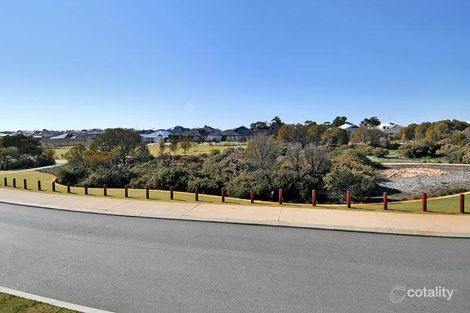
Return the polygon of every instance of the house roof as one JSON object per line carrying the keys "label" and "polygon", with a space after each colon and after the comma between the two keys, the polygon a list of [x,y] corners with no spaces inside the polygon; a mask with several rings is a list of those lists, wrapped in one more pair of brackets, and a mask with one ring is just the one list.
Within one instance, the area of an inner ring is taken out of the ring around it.
{"label": "house roof", "polygon": [[211,132],[210,132],[208,136],[221,136],[222,134],[219,130],[215,130]]}
{"label": "house roof", "polygon": [[221,133],[224,136],[241,136],[240,134],[233,130],[229,129],[230,130],[226,130]]}
{"label": "house roof", "polygon": [[143,138],[154,138],[161,137],[166,138],[168,137],[170,133],[168,131],[164,130],[158,130],[160,131],[156,131],[146,134],[141,134],[139,135]]}
{"label": "house roof", "polygon": [[386,133],[390,134],[399,132],[403,127],[403,126],[397,124],[391,123],[382,123],[376,128]]}
{"label": "house roof", "polygon": [[201,136],[200,132],[196,129],[191,129],[186,131],[185,131],[181,133],[181,136],[187,137],[192,136]]}
{"label": "house roof", "polygon": [[339,128],[345,130],[354,128],[358,128],[358,126],[348,122],[344,123],[343,125],[339,126]]}
{"label": "house roof", "polygon": [[252,131],[248,128],[244,126],[239,126],[241,127],[238,127],[234,129],[233,130],[239,134],[246,134],[251,132]]}
{"label": "house roof", "polygon": [[189,129],[182,126],[176,126],[167,130],[171,133],[182,133],[189,130]]}
{"label": "house roof", "polygon": [[51,140],[65,139],[72,138],[74,134],[67,132],[56,136],[50,137]]}

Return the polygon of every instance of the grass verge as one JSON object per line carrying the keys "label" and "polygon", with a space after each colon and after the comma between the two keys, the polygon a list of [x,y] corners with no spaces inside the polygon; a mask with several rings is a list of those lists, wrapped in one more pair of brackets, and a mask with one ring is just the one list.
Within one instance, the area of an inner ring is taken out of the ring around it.
{"label": "grass verge", "polygon": [[[191,147],[187,153],[187,155],[199,155],[205,153],[209,154],[213,150],[217,150],[221,152],[228,148],[246,148],[246,143],[236,144],[217,145],[199,144],[195,144]],[[72,149],[68,148],[53,148],[54,153],[55,157],[59,159],[63,159],[66,153]],[[157,156],[161,153],[157,144],[152,144],[148,146],[149,150],[152,155]],[[176,152],[171,154],[184,155],[184,151],[179,148]],[[169,153],[169,147],[166,147],[165,153]]]}
{"label": "grass verge", "polygon": [[35,301],[22,298],[7,294],[0,293],[0,313],[78,313],[77,311],[73,311],[66,309]]}

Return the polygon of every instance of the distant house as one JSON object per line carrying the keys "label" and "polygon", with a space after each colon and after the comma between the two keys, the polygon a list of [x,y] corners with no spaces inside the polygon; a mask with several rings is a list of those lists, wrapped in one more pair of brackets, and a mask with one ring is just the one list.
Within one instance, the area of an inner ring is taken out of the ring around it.
{"label": "distant house", "polygon": [[179,134],[179,138],[184,137],[190,138],[191,141],[195,142],[199,142],[203,141],[203,137],[200,132],[196,129],[190,129]]}
{"label": "distant house", "polygon": [[206,125],[203,125],[205,126],[201,128],[197,128],[197,129],[201,135],[201,136],[205,137],[212,133],[216,131],[221,131],[217,129]]}
{"label": "distant house", "polygon": [[400,133],[398,132],[404,127],[397,124],[391,123],[382,123],[376,128],[382,131],[386,134],[393,134]]}
{"label": "distant house", "polygon": [[344,123],[343,125],[339,126],[339,128],[345,130],[350,133],[354,133],[359,127],[358,126],[348,122]]}
{"label": "distant house", "polygon": [[255,137],[255,132],[251,129],[248,128],[244,126],[241,126],[232,130],[236,132],[236,133],[242,136],[242,141],[244,141],[253,140]]}
{"label": "distant house", "polygon": [[165,140],[169,137],[170,133],[169,131],[165,130],[159,130],[148,133],[140,134],[141,138],[147,143],[157,143],[161,141],[161,140]]}
{"label": "distant house", "polygon": [[215,130],[210,133],[209,133],[205,139],[206,142],[219,142],[223,140],[223,137],[220,131],[216,130]]}
{"label": "distant house", "polygon": [[170,134],[180,134],[184,132],[189,130],[189,128],[186,128],[182,126],[176,126],[174,127],[173,127],[169,129],[168,130]]}
{"label": "distant house", "polygon": [[242,135],[233,130],[226,130],[221,133],[223,140],[223,141],[238,142],[242,141]]}
{"label": "distant house", "polygon": [[75,134],[71,132],[64,132],[64,133],[48,138],[51,140],[59,140],[70,139],[74,139]]}

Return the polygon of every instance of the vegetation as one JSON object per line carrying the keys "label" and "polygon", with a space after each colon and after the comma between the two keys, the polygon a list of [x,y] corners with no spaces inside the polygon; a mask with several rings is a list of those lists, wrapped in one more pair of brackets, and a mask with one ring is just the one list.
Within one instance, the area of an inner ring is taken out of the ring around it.
{"label": "vegetation", "polygon": [[402,129],[398,137],[403,143],[399,149],[401,155],[410,158],[421,158],[425,157],[434,158],[441,158],[450,163],[463,163],[470,164],[470,124],[456,120],[444,120],[432,123],[412,124]]}
{"label": "vegetation", "polygon": [[[375,172],[377,167],[361,152],[344,149],[338,152],[323,144],[326,138],[332,138],[327,129],[320,130],[316,125],[290,127],[284,125],[277,141],[273,136],[259,136],[249,143],[246,149],[226,149],[222,153],[218,152],[196,156],[182,156],[172,154],[171,144],[169,154],[163,150],[157,157],[152,156],[144,143],[133,131],[122,129],[110,129],[98,137],[88,150],[83,146],[76,146],[65,155],[69,163],[61,168],[58,175],[59,182],[78,186],[101,187],[105,185],[113,189],[127,185],[136,188],[149,188],[167,190],[171,187],[178,191],[194,191],[197,187],[201,193],[219,195],[221,187],[225,187],[228,197],[248,198],[250,189],[253,189],[258,199],[275,200],[277,190],[283,188],[285,200],[303,203],[311,201],[311,189],[317,189],[320,199],[340,201],[339,192],[348,187],[357,192],[356,196],[358,200],[371,195],[379,179]],[[354,170],[354,180],[348,180],[348,185],[344,186],[345,167]],[[183,140],[178,143],[186,152],[189,148]],[[324,177],[329,178],[326,186]]]}
{"label": "vegetation", "polygon": [[[0,172],[0,186],[3,186],[3,178],[7,177],[10,189],[12,185],[12,179],[16,177],[17,183],[17,189],[23,189],[22,180],[27,178],[29,191],[38,191],[37,186],[38,179],[42,182],[41,192],[52,193],[51,183],[56,177],[51,174],[34,171],[12,173],[10,172]],[[459,195],[453,195],[439,198],[430,198],[428,202],[428,212],[457,214],[459,211]],[[389,208],[390,212],[413,212],[418,213],[422,212],[421,204],[421,200],[406,201],[389,202]],[[383,211],[383,206],[381,203],[361,204],[353,202],[351,210]],[[149,201],[170,201],[169,190],[151,190],[150,193]],[[194,194],[183,192],[174,192],[174,202],[195,202]],[[129,199],[137,199],[146,200],[146,195],[145,189],[129,188]],[[201,194],[199,196],[199,202],[206,203],[221,204],[220,196]],[[246,199],[226,197],[225,204],[230,205],[252,205],[247,195]],[[111,198],[124,198],[124,190],[121,188],[108,188],[107,195]],[[318,208],[339,209],[347,209],[345,205],[333,204],[326,204],[322,199],[317,206]],[[103,197],[103,188],[88,188],[88,195],[91,197]],[[80,187],[71,187],[71,194],[85,196],[84,188]],[[277,202],[259,200],[257,196],[254,206],[263,205],[277,205]],[[309,208],[313,208],[310,203],[299,204],[295,203],[286,203],[285,206]],[[66,186],[56,184],[56,194],[67,194]],[[470,201],[470,194],[466,194],[466,201]]]}
{"label": "vegetation", "polygon": [[0,313],[69,313],[78,312],[38,302],[2,293],[0,293]]}
{"label": "vegetation", "polygon": [[45,166],[54,164],[55,162],[52,150],[43,149],[38,141],[30,137],[22,135],[15,135],[13,136],[5,136],[0,138],[0,170],[23,169]]}

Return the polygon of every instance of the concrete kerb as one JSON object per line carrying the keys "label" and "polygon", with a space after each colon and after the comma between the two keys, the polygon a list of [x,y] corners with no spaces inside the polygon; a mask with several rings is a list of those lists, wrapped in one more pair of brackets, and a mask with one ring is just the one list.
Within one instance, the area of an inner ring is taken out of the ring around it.
{"label": "concrete kerb", "polygon": [[0,293],[3,293],[30,300],[43,303],[70,310],[86,313],[112,313],[114,312],[97,309],[75,304],[70,303],[45,297],[40,296],[33,294],[20,291],[0,286]]}

